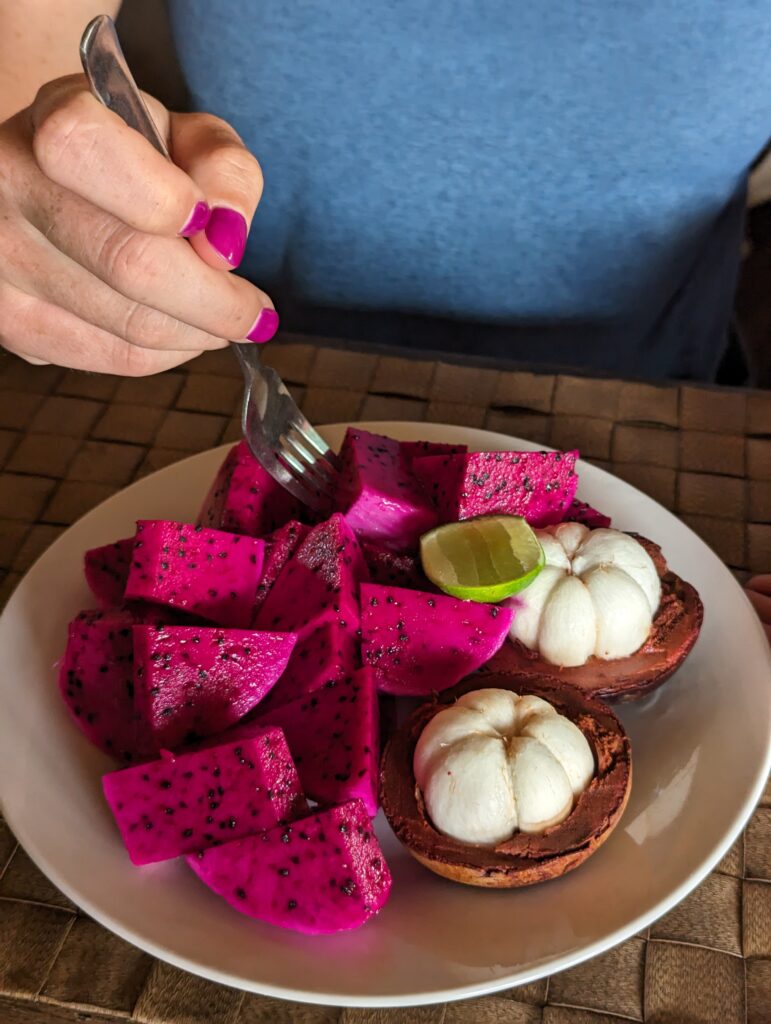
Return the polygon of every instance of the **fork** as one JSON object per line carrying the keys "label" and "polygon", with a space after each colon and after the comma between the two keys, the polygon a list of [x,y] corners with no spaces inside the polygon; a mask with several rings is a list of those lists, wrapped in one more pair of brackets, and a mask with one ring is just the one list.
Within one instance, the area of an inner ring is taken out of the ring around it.
{"label": "fork", "polygon": [[[280,377],[273,369],[262,364],[257,344],[231,343],[242,370],[245,384],[242,412],[242,430],[250,449],[263,468],[276,480],[304,503],[319,513],[328,513],[336,489],[339,471],[337,457],[299,409]],[[145,138],[166,158],[170,160],[170,154],[143,100],[123,54],[112,19],[105,14],[91,20],[80,41],[81,61],[94,96]]]}

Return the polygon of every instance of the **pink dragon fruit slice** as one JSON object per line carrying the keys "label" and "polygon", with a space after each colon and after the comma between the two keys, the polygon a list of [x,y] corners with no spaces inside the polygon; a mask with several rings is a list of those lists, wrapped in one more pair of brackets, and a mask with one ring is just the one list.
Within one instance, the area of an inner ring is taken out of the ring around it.
{"label": "pink dragon fruit slice", "polygon": [[103,789],[132,862],[141,865],[172,858],[268,829],[307,811],[294,764],[281,730],[268,728],[248,739],[178,755],[165,752],[159,760],[110,773],[103,777]]}
{"label": "pink dragon fruit slice", "polygon": [[414,459],[421,457],[436,456],[460,455],[468,453],[468,446],[464,444],[452,444],[439,442],[419,441],[400,441],[398,445],[406,466],[411,469]]}
{"label": "pink dragon fruit slice", "polygon": [[595,509],[587,503],[574,498],[565,517],[565,521],[572,521],[581,523],[591,529],[598,528],[608,528],[611,524],[611,518]]}
{"label": "pink dragon fruit slice", "polygon": [[135,710],[134,699],[132,629],[134,617],[129,611],[104,612],[85,611],[69,624],[67,646],[60,663],[59,686],[62,697],[76,725],[95,746],[120,761],[127,763],[155,755],[152,739]]}
{"label": "pink dragon fruit slice", "polygon": [[268,474],[252,455],[245,440],[230,449],[215,478],[197,519],[198,523],[208,528],[259,537],[278,528],[289,520],[302,517],[305,510],[303,505]]}
{"label": "pink dragon fruit slice", "polygon": [[253,608],[263,564],[264,541],[248,537],[181,523],[158,520],[140,520],[137,524],[131,566],[125,592],[126,599],[139,599],[180,609],[221,625],[249,629],[253,615]]}
{"label": "pink dragon fruit slice", "polygon": [[286,669],[276,685],[260,705],[260,711],[289,702],[328,683],[333,683],[353,673],[360,665],[358,642],[355,634],[350,629],[341,627],[337,621],[323,622],[318,628],[297,643],[293,651]]}
{"label": "pink dragon fruit slice", "polygon": [[360,927],[375,915],[388,900],[392,878],[362,802],[354,800],[340,806],[318,811],[287,826],[274,828],[262,834],[204,851],[188,858],[188,863],[201,881],[240,912],[271,924],[309,934],[327,934]]}
{"label": "pink dragon fruit slice", "polygon": [[86,551],[84,558],[86,581],[94,596],[104,608],[114,607],[122,602],[124,591],[130,568],[134,537],[119,540],[113,543]]}
{"label": "pink dragon fruit slice", "polygon": [[255,603],[255,612],[261,606],[282,570],[291,557],[310,531],[310,527],[295,520],[292,520],[265,538],[266,548],[262,577],[258,587]]}
{"label": "pink dragon fruit slice", "polygon": [[368,541],[363,541],[360,546],[369,571],[371,581],[382,584],[421,589],[432,586],[422,571],[419,557],[413,554],[395,552]]}
{"label": "pink dragon fruit slice", "polygon": [[461,456],[431,456],[414,460],[414,469],[433,499],[441,523],[450,522],[488,514],[501,513],[523,516],[532,526],[541,527],[562,521],[574,498],[578,482],[575,466],[578,451],[556,452],[537,451],[533,452],[484,452]]}
{"label": "pink dragon fruit slice", "polygon": [[281,571],[254,620],[258,629],[296,632],[301,641],[325,621],[337,621],[342,627],[355,631],[359,625],[358,583],[367,577],[367,571],[357,540],[342,515],[335,513],[330,518],[313,528]]}
{"label": "pink dragon fruit slice", "polygon": [[331,804],[354,798],[361,798],[371,817],[377,813],[378,801],[379,737],[378,699],[373,674],[367,669],[362,669],[351,676],[329,681],[319,688],[291,702],[257,715],[258,724],[277,726],[283,730],[299,773],[301,783],[307,796],[321,804]]}
{"label": "pink dragon fruit slice", "polygon": [[133,630],[135,707],[153,738],[156,749],[175,749],[200,737],[220,733],[239,720],[256,706],[270,690],[286,667],[296,640],[295,634],[185,626],[135,626]]}
{"label": "pink dragon fruit slice", "polygon": [[416,547],[421,535],[436,525],[436,514],[429,499],[406,465],[397,441],[356,428],[348,428],[340,453],[341,472],[339,489],[335,499],[336,507],[345,514],[347,522],[358,536],[396,550],[410,550]]}
{"label": "pink dragon fruit slice", "polygon": [[424,696],[447,689],[487,662],[503,644],[514,614],[512,608],[460,600],[449,596],[363,583],[361,590],[362,624],[362,662],[373,668],[377,687],[382,692],[400,695]]}

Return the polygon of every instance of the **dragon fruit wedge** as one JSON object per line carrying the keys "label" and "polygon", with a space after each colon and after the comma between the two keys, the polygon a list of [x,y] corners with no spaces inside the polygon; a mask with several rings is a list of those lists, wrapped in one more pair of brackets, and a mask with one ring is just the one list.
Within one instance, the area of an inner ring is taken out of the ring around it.
{"label": "dragon fruit wedge", "polygon": [[259,629],[297,632],[301,641],[325,621],[335,621],[354,632],[359,625],[358,583],[368,575],[357,540],[342,515],[337,513],[313,528],[281,571],[255,618],[255,624]]}
{"label": "dragon fruit wedge", "polygon": [[343,627],[335,620],[323,623],[315,630],[297,643],[289,660],[286,670],[261,706],[265,708],[278,706],[310,692],[327,683],[333,683],[354,672],[360,665],[357,637],[353,631]]}
{"label": "dragon fruit wedge", "polygon": [[65,703],[76,725],[95,746],[120,761],[127,763],[155,755],[152,739],[135,710],[134,697],[132,627],[135,617],[128,611],[103,612],[85,611],[69,624],[67,646],[59,666],[59,688]]}
{"label": "dragon fruit wedge", "polygon": [[253,538],[181,523],[158,520],[139,520],[137,527],[125,597],[174,607],[221,625],[237,628],[250,628],[258,585],[260,581],[264,554],[264,541]]}
{"label": "dragon fruit wedge", "polygon": [[362,553],[369,570],[370,578],[372,582],[395,586],[423,588],[430,585],[421,568],[419,557],[413,554],[395,552],[371,542],[363,541],[361,545]]}
{"label": "dragon fruit wedge", "polygon": [[245,441],[241,441],[230,450],[219,470],[201,509],[197,522],[205,527],[258,537],[276,529],[291,519],[300,517],[304,511],[304,506],[268,474],[252,455]]}
{"label": "dragon fruit wedge", "polygon": [[331,804],[358,797],[363,801],[371,817],[377,813],[379,750],[378,700],[373,676],[369,669],[363,669],[350,676],[330,681],[312,692],[258,716],[258,723],[277,726],[283,730],[296,765],[305,794],[321,804]]}
{"label": "dragon fruit wedge", "polygon": [[255,613],[264,601],[283,568],[310,531],[309,527],[295,520],[291,520],[273,533],[264,538],[266,546],[262,577],[258,587],[255,603]]}
{"label": "dragon fruit wedge", "polygon": [[449,596],[364,583],[361,588],[362,630],[362,662],[373,668],[377,687],[382,692],[403,696],[423,696],[446,689],[486,663],[503,644],[514,614],[511,608],[455,599]]}
{"label": "dragon fruit wedge", "polygon": [[113,607],[121,603],[130,568],[134,537],[119,540],[113,543],[86,551],[84,558],[85,575],[88,586],[103,608]]}
{"label": "dragon fruit wedge", "polygon": [[408,468],[412,467],[413,460],[420,457],[444,455],[461,455],[467,453],[468,447],[464,444],[457,445],[439,442],[419,441],[399,441],[399,448],[403,459]]}
{"label": "dragon fruit wedge", "polygon": [[578,522],[586,526],[591,529],[598,528],[609,528],[611,525],[611,518],[595,509],[587,503],[574,498],[565,516],[566,521]]}
{"label": "dragon fruit wedge", "polygon": [[337,508],[345,514],[347,521],[358,537],[397,550],[411,550],[416,548],[421,535],[436,525],[436,514],[426,494],[407,466],[397,441],[356,428],[348,428],[340,452],[341,470],[340,485],[335,500]]}
{"label": "dragon fruit wedge", "polygon": [[339,806],[316,812],[285,827],[280,827],[188,857],[188,863],[201,881],[240,912],[271,924],[310,934],[327,934],[360,927],[376,914],[387,901],[391,886],[391,875],[362,802],[355,800]]}
{"label": "dragon fruit wedge", "polygon": [[103,778],[104,792],[133,863],[141,865],[172,858],[268,829],[305,812],[307,808],[286,742],[279,729],[266,729],[252,738],[174,756],[164,751],[161,759],[107,774]]}
{"label": "dragon fruit wedge", "polygon": [[133,631],[135,708],[154,740],[155,749],[175,749],[200,737],[222,732],[252,710],[270,690],[286,667],[296,639],[295,634],[185,626],[134,626]]}
{"label": "dragon fruit wedge", "polygon": [[415,472],[434,501],[440,522],[450,522],[488,514],[509,514],[523,516],[534,528],[562,522],[574,498],[578,482],[575,465],[579,452],[502,452],[475,453],[468,455],[432,456],[416,459],[414,463]]}

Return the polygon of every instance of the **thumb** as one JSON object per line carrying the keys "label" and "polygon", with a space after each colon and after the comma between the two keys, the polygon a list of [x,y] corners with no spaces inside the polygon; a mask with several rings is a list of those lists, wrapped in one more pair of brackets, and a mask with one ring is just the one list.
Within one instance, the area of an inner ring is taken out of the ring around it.
{"label": "thumb", "polygon": [[203,192],[212,211],[205,231],[193,236],[191,243],[200,257],[211,266],[220,269],[231,269],[239,265],[243,255],[250,224],[262,193],[263,180],[260,167],[256,159],[246,148],[235,130],[223,120],[208,114],[171,114],[169,138],[172,158],[189,176]]}

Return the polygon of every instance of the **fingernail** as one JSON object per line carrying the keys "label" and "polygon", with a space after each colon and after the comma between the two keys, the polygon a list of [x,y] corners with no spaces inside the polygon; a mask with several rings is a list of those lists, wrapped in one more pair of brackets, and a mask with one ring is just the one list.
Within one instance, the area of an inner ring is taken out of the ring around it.
{"label": "fingernail", "polygon": [[273,338],[277,331],[279,323],[279,318],[277,313],[274,309],[268,308],[263,308],[254,323],[251,329],[246,336],[247,340],[257,343],[264,343]]}
{"label": "fingernail", "polygon": [[240,263],[245,249],[247,234],[246,222],[242,214],[228,207],[214,207],[205,230],[206,236],[209,242],[233,268]]}
{"label": "fingernail", "polygon": [[195,205],[185,225],[179,232],[179,236],[184,237],[190,237],[196,234],[205,228],[211,216],[211,209],[205,201],[199,201]]}

